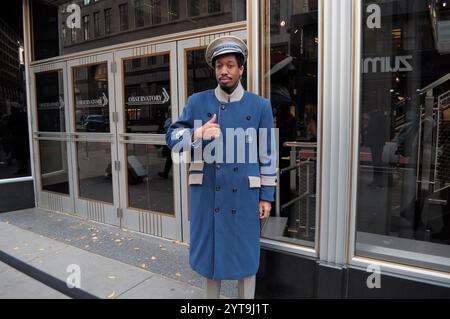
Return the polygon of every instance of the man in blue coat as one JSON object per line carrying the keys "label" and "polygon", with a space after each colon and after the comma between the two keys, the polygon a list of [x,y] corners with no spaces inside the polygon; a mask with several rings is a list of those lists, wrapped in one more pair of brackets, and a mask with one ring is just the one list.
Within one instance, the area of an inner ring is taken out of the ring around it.
{"label": "man in blue coat", "polygon": [[248,52],[246,45],[242,40],[232,36],[219,37],[211,42],[206,51],[206,61],[214,69],[218,84],[216,88],[191,95],[178,120],[169,127],[166,136],[167,145],[174,153],[187,151],[190,162],[189,173],[190,199],[190,250],[189,261],[192,268],[206,278],[206,298],[219,298],[221,280],[238,280],[239,298],[254,298],[255,276],[258,270],[260,255],[260,219],[269,217],[276,184],[276,163],[275,136],[272,109],[268,100],[244,90],[240,82]]}

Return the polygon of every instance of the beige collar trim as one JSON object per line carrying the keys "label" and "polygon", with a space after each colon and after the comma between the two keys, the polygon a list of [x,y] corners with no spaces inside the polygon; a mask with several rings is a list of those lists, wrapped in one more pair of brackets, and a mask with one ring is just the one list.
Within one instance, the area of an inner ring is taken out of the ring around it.
{"label": "beige collar trim", "polygon": [[220,85],[217,86],[215,90],[215,95],[217,99],[221,102],[227,103],[230,102],[236,102],[241,100],[244,94],[244,90],[242,85],[240,81],[239,82],[239,83],[235,90],[230,94],[226,93],[225,91],[220,88]]}

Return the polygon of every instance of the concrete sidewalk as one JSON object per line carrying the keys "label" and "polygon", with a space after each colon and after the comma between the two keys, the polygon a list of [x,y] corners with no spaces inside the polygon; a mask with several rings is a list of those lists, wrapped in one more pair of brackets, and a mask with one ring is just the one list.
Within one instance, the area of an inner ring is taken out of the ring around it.
{"label": "concrete sidewalk", "polygon": [[[16,258],[65,282],[70,274],[67,270],[68,265],[77,265],[81,271],[81,289],[100,298],[150,298],[167,299],[203,298],[202,279],[199,275],[191,271],[187,263],[188,249],[186,245],[119,229],[115,227],[93,223],[66,215],[47,212],[37,209],[0,214],[0,250]],[[67,298],[65,295],[0,262],[0,298]],[[236,296],[235,282],[225,282],[221,292],[224,298]]]}

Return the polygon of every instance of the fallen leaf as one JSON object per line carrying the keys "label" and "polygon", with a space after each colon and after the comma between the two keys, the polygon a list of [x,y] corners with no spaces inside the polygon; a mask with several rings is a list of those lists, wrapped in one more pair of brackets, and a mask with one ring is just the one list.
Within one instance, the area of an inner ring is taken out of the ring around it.
{"label": "fallen leaf", "polygon": [[95,240],[98,240],[98,237],[94,237],[91,239]]}
{"label": "fallen leaf", "polygon": [[108,276],[109,279],[116,279],[116,277],[114,276]]}
{"label": "fallen leaf", "polygon": [[137,247],[134,247],[134,250],[139,250],[141,248]]}
{"label": "fallen leaf", "polygon": [[121,229],[125,232],[128,232],[128,230],[124,228]]}
{"label": "fallen leaf", "polygon": [[141,266],[142,268],[146,268],[146,264],[144,262]]}
{"label": "fallen leaf", "polygon": [[175,275],[178,277],[182,276],[181,275],[178,271]]}
{"label": "fallen leaf", "polygon": [[116,239],[115,242],[121,242],[121,240],[120,239]]}
{"label": "fallen leaf", "polygon": [[110,293],[107,297],[109,299],[111,299],[115,297],[115,292]]}
{"label": "fallen leaf", "polygon": [[161,250],[162,251],[166,251],[166,248],[162,247]]}
{"label": "fallen leaf", "polygon": [[157,259],[154,255],[153,257],[152,255],[151,260],[156,260]]}

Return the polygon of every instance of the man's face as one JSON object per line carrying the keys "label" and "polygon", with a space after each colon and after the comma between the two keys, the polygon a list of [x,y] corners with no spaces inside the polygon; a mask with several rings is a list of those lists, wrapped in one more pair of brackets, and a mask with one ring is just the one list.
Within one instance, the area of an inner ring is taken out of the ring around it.
{"label": "man's face", "polygon": [[227,90],[235,88],[243,73],[243,66],[239,67],[235,54],[226,54],[221,56],[216,59],[215,64],[215,68],[216,78],[219,84],[222,89]]}

